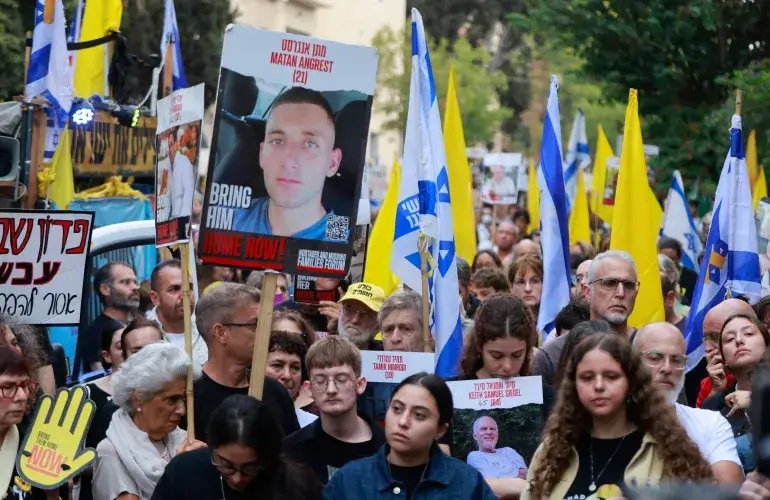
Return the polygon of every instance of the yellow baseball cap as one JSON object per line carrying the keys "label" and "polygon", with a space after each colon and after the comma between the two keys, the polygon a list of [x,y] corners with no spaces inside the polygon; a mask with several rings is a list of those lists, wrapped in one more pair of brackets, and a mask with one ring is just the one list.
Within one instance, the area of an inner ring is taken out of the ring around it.
{"label": "yellow baseball cap", "polygon": [[378,313],[385,299],[385,295],[383,289],[378,286],[360,282],[350,285],[345,294],[340,300],[339,303],[349,300],[356,300],[362,302],[370,309]]}

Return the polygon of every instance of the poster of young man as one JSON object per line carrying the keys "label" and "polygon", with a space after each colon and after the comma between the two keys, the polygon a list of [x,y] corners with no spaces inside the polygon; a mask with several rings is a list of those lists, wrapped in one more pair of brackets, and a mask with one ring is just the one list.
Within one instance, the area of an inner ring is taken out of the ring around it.
{"label": "poster of young man", "polygon": [[204,113],[204,84],[180,90],[157,102],[158,124],[157,135],[156,198],[156,245],[160,247],[189,241],[191,232],[190,223],[197,176],[201,136],[200,131]]}
{"label": "poster of young man", "polygon": [[393,352],[362,350],[362,375],[367,381],[367,389],[358,399],[358,410],[384,426],[384,421],[392,394],[399,383],[409,376],[421,372],[434,373],[435,357],[434,353],[410,352]]}
{"label": "poster of young man", "polygon": [[15,317],[20,323],[42,325],[79,325],[85,273],[94,216],[93,212],[46,210],[8,210],[0,211],[0,313]]}
{"label": "poster of young man", "polygon": [[378,56],[374,48],[336,43],[302,36],[231,25],[225,34],[211,154],[199,243],[199,255],[203,263],[246,268],[269,268],[293,274],[343,278],[349,268],[361,187]]}
{"label": "poster of young man", "polygon": [[525,478],[529,464],[537,447],[543,422],[541,408],[543,401],[541,377],[519,377],[506,380],[493,379],[458,381],[448,383],[452,393],[455,407],[452,428],[453,456],[464,461],[481,472],[485,478]]}
{"label": "poster of young man", "polygon": [[515,204],[518,196],[518,188],[519,172],[523,164],[523,155],[518,153],[490,153],[483,156],[484,176],[481,192],[482,202],[492,204]]}

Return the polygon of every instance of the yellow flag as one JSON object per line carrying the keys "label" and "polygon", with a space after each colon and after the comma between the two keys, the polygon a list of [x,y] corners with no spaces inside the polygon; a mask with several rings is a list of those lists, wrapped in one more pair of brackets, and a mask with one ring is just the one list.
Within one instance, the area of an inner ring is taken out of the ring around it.
{"label": "yellow flag", "polygon": [[[74,75],[74,85],[77,96],[88,98],[95,94],[102,96],[105,94],[105,73],[108,69],[105,65],[105,44],[94,47],[77,51]],[[94,0],[85,2],[80,39],[81,43],[99,39],[107,35],[111,31],[119,31],[121,22],[123,8],[122,0]]]}
{"label": "yellow flag", "polygon": [[400,281],[391,271],[390,265],[398,201],[401,170],[397,160],[392,168],[389,186],[378,215],[375,221],[369,240],[363,281],[369,284],[376,285],[382,288],[386,296],[395,291]]}
{"label": "yellow flag", "polygon": [[767,185],[765,175],[764,166],[760,165],[755,188],[754,187],[753,194],[753,207],[756,213],[759,203],[763,198],[768,196]]}
{"label": "yellow flag", "polygon": [[751,191],[753,195],[756,186],[759,172],[758,165],[758,157],[756,141],[756,134],[753,129],[749,134],[746,145],[745,154]]}
{"label": "yellow flag", "polygon": [[588,203],[588,199],[585,187],[585,182],[582,169],[578,169],[578,175],[576,196],[572,211],[569,220],[569,231],[570,245],[573,245],[581,241],[587,243],[591,243],[590,221]]}
{"label": "yellow flag", "polygon": [[59,139],[59,143],[50,165],[43,174],[46,182],[46,196],[55,202],[57,208],[61,210],[65,210],[74,197],[74,182],[69,129],[67,124],[64,129]]}
{"label": "yellow flag", "polygon": [[598,124],[598,130],[596,152],[593,167],[590,204],[591,212],[597,215],[608,224],[612,224],[613,214],[613,206],[603,204],[606,179],[606,165],[607,159],[614,156],[614,154],[606,136],[602,126]]}
{"label": "yellow flag", "polygon": [[476,253],[477,244],[476,240],[474,208],[471,173],[466,154],[466,146],[456,89],[453,66],[450,71],[444,119],[444,141],[448,174],[456,253],[471,263]]}
{"label": "yellow flag", "polygon": [[539,230],[540,226],[539,206],[540,196],[539,185],[538,187],[536,165],[533,159],[530,159],[528,170],[527,208],[530,218],[530,224],[527,230],[531,233],[532,231]]}
{"label": "yellow flag", "polygon": [[631,88],[625,120],[623,143],[616,192],[610,249],[627,251],[633,257],[639,274],[638,278],[641,283],[633,312],[628,321],[629,326],[640,327],[650,322],[665,320],[656,245],[661,219],[662,211],[648,183],[642,136],[638,114],[637,90]]}

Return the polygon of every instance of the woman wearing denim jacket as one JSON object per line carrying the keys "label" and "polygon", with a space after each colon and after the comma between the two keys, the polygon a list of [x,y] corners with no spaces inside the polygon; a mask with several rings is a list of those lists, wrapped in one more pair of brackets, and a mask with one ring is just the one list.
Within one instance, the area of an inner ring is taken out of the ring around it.
{"label": "woman wearing denim jacket", "polygon": [[385,419],[385,429],[387,442],[376,455],[347,464],[332,477],[324,492],[324,500],[395,499],[426,500],[496,500],[495,496],[480,473],[465,463],[447,456],[440,450],[436,442],[448,429],[453,410],[452,395],[446,383],[438,376],[419,372],[402,381],[392,395]]}

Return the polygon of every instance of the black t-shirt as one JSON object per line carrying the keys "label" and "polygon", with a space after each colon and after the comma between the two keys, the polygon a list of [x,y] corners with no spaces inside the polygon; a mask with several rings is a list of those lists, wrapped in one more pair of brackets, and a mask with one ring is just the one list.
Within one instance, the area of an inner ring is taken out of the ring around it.
{"label": "black t-shirt", "polygon": [[268,500],[321,500],[320,485],[304,484],[291,485],[285,480],[292,480],[287,475],[266,477],[272,484],[256,479],[242,492],[232,490],[222,478],[211,462],[211,451],[207,448],[185,453],[174,457],[165,468],[164,472],[155,489],[151,500],[187,500],[191,499],[202,500],[251,500],[255,499]]}
{"label": "black t-shirt", "polygon": [[[229,396],[237,394],[248,395],[248,387],[235,388],[222,385],[209,378],[204,371],[201,378],[194,382],[195,439],[206,442],[208,438],[207,428],[214,410]],[[286,389],[278,382],[265,376],[263,396],[263,402],[273,415],[285,437],[300,428],[293,403]],[[185,418],[179,426],[186,429],[188,425]]]}
{"label": "black t-shirt", "polygon": [[371,427],[372,437],[369,441],[358,443],[349,443],[338,440],[327,434],[322,427],[321,418],[284,439],[283,446],[284,452],[297,462],[310,467],[323,484],[327,484],[329,480],[339,468],[352,461],[373,456],[386,442],[384,431],[375,423],[364,414],[359,413],[360,417],[364,419]]}
{"label": "black t-shirt", "polygon": [[680,275],[679,286],[683,293],[682,296],[683,300],[682,301],[684,305],[690,305],[692,301],[695,288],[697,283],[698,273],[686,267],[680,267]]}
{"label": "black t-shirt", "polygon": [[91,365],[101,361],[101,333],[109,324],[115,321],[115,320],[101,312],[86,328],[79,330],[75,362],[73,367],[72,378],[76,379],[79,375],[91,372]]}
{"label": "black t-shirt", "polygon": [[[553,387],[543,381],[542,385],[543,399],[543,403],[541,406],[542,428],[544,428],[549,415],[552,408],[555,403],[556,397],[556,392]],[[451,423],[447,432],[437,441],[441,444],[447,445],[451,448],[453,445],[453,427]],[[447,379],[447,382],[456,381],[478,380],[478,376],[474,374],[472,376],[458,375],[458,376]]]}
{"label": "black t-shirt", "polygon": [[409,467],[403,467],[389,464],[391,475],[393,479],[401,483],[406,491],[408,500],[411,499],[414,491],[423,478],[428,464]]}
{"label": "black t-shirt", "polygon": [[[594,495],[599,498],[623,497],[626,486],[624,482],[625,470],[634,456],[640,449],[644,435],[643,431],[637,430],[623,437],[614,439],[600,439],[589,436],[581,440],[576,447],[579,459],[578,473],[563,500],[575,500],[586,499]],[[591,472],[591,465],[593,459],[593,479]],[[595,489],[590,489],[593,482]]]}

